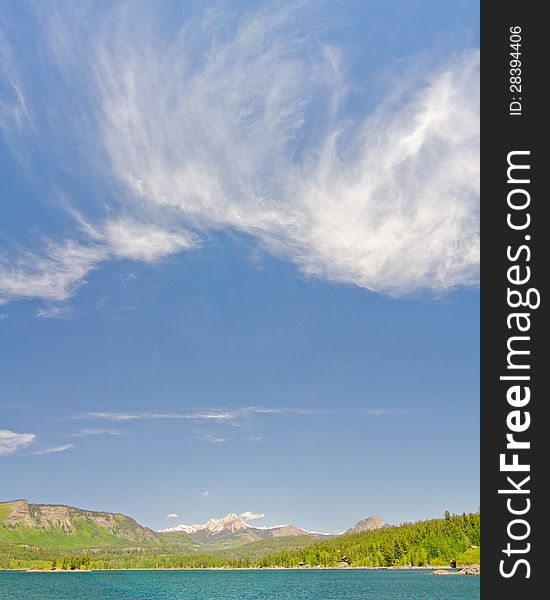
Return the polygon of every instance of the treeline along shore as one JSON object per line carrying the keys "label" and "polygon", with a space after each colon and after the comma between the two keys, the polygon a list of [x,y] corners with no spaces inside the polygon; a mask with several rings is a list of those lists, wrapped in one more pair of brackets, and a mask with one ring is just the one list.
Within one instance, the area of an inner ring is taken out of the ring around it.
{"label": "treeline along shore", "polygon": [[22,569],[29,568],[50,570],[105,569],[157,569],[256,568],[405,567],[448,566],[454,560],[458,566],[480,563],[480,515],[476,513],[453,515],[446,513],[444,518],[384,527],[376,530],[353,533],[316,541],[304,536],[291,536],[251,543],[234,548],[207,553],[167,544],[160,547],[141,544],[123,547],[72,548],[39,546],[23,541],[16,543],[0,543],[0,569]]}

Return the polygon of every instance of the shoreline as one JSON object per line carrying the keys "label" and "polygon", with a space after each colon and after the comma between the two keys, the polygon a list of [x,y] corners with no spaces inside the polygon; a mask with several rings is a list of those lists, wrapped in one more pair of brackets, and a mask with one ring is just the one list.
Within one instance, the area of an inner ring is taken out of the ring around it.
{"label": "shoreline", "polygon": [[0,569],[0,572],[52,573],[73,573],[96,572],[139,571],[319,571],[324,570],[339,571],[370,570],[377,571],[381,570],[400,571],[409,571],[413,570],[426,571],[445,571],[451,574],[458,574],[461,569],[467,568],[474,565],[466,565],[458,567],[454,569],[448,566],[435,565],[433,566],[416,566],[406,567],[400,566],[382,567],[362,566],[354,567],[350,566],[346,567],[239,567],[206,567],[202,568],[186,567],[177,567],[163,568],[159,567],[149,568],[94,569],[24,569]]}

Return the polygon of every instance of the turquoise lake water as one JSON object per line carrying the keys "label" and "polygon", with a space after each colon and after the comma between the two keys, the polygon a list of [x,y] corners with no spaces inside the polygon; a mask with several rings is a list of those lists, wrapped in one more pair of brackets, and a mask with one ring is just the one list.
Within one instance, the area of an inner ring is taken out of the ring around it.
{"label": "turquoise lake water", "polygon": [[109,600],[113,599],[142,600],[475,600],[479,598],[480,580],[479,576],[432,576],[429,571],[351,571],[121,571],[98,571],[87,573],[42,573],[0,572],[0,600]]}

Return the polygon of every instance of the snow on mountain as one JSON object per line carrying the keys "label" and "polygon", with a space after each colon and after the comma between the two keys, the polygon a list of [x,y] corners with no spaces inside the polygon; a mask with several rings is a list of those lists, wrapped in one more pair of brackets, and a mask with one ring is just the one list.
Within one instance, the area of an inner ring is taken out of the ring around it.
{"label": "snow on mountain", "polygon": [[169,532],[180,532],[182,531],[190,534],[204,531],[213,535],[226,531],[233,533],[241,530],[253,528],[247,522],[234,513],[230,513],[222,518],[217,519],[213,518],[206,523],[201,525],[189,525],[181,524],[174,527],[161,530],[159,531],[164,533]]}
{"label": "snow on mountain", "polygon": [[179,525],[169,528],[159,530],[157,531],[162,533],[169,532],[183,532],[191,534],[196,532],[202,529],[203,525],[194,524],[194,525],[179,524]]}
{"label": "snow on mountain", "polygon": [[284,525],[268,526],[253,526],[253,528],[257,530],[277,532],[282,535],[303,535],[330,536],[335,535],[328,533],[308,530],[289,524]]}
{"label": "snow on mountain", "polygon": [[234,513],[229,513],[225,517],[217,519],[213,518],[201,525],[196,524],[192,525],[181,524],[173,527],[158,531],[162,533],[179,532],[184,532],[190,534],[204,532],[210,535],[216,535],[224,532],[234,533],[245,530],[249,530],[253,532],[265,531],[270,533],[273,537],[286,536],[309,535],[322,536],[331,535],[317,532],[311,532],[306,530],[289,524],[272,526],[256,526],[250,524]]}
{"label": "snow on mountain", "polygon": [[223,531],[229,531],[233,533],[240,530],[251,528],[251,525],[234,513],[231,513],[220,519],[211,519],[204,525],[204,529],[210,533],[213,534],[221,533]]}

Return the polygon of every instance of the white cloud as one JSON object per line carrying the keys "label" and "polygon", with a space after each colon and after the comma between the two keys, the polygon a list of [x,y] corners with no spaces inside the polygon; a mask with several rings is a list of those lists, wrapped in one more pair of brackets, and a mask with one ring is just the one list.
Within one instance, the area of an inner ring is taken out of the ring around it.
{"label": "white cloud", "polygon": [[12,454],[27,447],[36,439],[36,435],[31,433],[18,433],[8,430],[0,430],[0,456],[5,455]]}
{"label": "white cloud", "polygon": [[223,444],[230,440],[229,439],[218,434],[210,432],[205,432],[200,435],[200,439],[205,441],[211,444]]}
{"label": "white cloud", "polygon": [[38,318],[62,318],[70,314],[70,308],[66,305],[51,305],[53,306],[48,306],[37,309],[36,314]]}
{"label": "white cloud", "polygon": [[171,513],[166,516],[166,519],[178,518],[178,514],[175,513]]}
{"label": "white cloud", "polygon": [[184,250],[189,249],[195,245],[193,238],[189,235],[153,226],[138,223],[123,219],[119,219],[115,221],[109,221],[104,225],[106,242],[114,255],[119,257],[148,262],[152,262],[165,256]]}
{"label": "white cloud", "polygon": [[246,520],[251,520],[263,518],[266,515],[262,513],[257,513],[250,511],[245,511],[239,515],[242,518]]}
{"label": "white cloud", "polygon": [[47,455],[47,454],[63,452],[70,449],[74,448],[76,446],[73,444],[67,444],[59,446],[53,447],[49,447],[45,448],[32,452],[32,454],[37,455]]}
{"label": "white cloud", "polygon": [[[0,267],[0,294],[9,299],[35,297],[58,301],[67,299],[93,268],[107,260],[125,258],[150,262],[167,255],[194,247],[211,231],[232,230],[245,233],[270,252],[293,262],[303,274],[395,295],[431,290],[436,293],[477,282],[479,258],[479,54],[475,49],[425,66],[419,59],[413,75],[395,74],[393,86],[374,110],[352,119],[346,111],[347,90],[358,83],[348,78],[343,52],[320,43],[308,3],[266,3],[261,9],[245,11],[239,18],[212,7],[197,21],[186,22],[171,38],[156,34],[153,16],[115,6],[101,23],[78,28],[78,41],[71,31],[72,17],[56,13],[55,27],[50,23],[51,44],[71,89],[83,83],[81,73],[93,74],[84,81],[82,106],[59,118],[59,130],[84,131],[79,115],[85,114],[85,125],[96,124],[88,152],[90,162],[110,171],[120,193],[110,206],[108,220],[79,218],[81,241],[47,246],[42,253]],[[140,40],[135,39],[134,22],[139,22]]]}
{"label": "white cloud", "polygon": [[207,490],[201,492],[201,496],[206,497],[208,497],[209,493],[209,491]]}
{"label": "white cloud", "polygon": [[[154,262],[161,258],[174,253],[192,248],[198,245],[198,239],[194,235],[182,228],[181,224],[177,218],[161,220],[162,214],[151,214],[147,215],[141,212],[141,221],[126,214],[94,223],[86,219],[82,213],[64,201],[64,208],[74,220],[80,231],[90,243],[90,240],[103,247],[108,258],[124,258],[146,262]],[[128,273],[127,282],[136,277],[134,273]]]}

